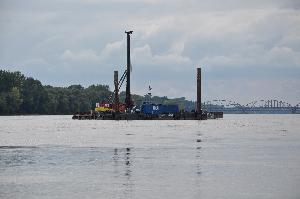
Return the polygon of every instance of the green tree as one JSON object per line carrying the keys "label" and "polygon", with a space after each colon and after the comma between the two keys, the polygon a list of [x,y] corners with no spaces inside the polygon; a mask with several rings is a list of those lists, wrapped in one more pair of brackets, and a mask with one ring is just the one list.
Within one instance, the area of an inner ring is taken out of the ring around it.
{"label": "green tree", "polygon": [[1,93],[0,94],[0,114],[7,114],[8,112],[7,97],[7,95],[3,92]]}
{"label": "green tree", "polygon": [[[68,87],[61,87],[43,86],[41,82],[30,77],[26,77],[19,72],[13,72],[2,70],[0,70],[0,115],[7,114],[72,114],[75,112],[84,112],[95,108],[95,104],[98,102],[108,102],[113,93],[107,85],[92,85],[86,88],[85,88],[80,85],[72,85]],[[140,105],[146,101],[158,104],[178,104],[181,109],[190,110],[195,109],[195,102],[186,100],[185,98],[180,98],[170,99],[165,96],[163,97],[147,95],[143,96],[132,94],[132,99],[136,105]],[[120,94],[120,102],[125,102],[125,93],[123,90]],[[113,102],[113,97],[110,102]]]}
{"label": "green tree", "polygon": [[112,94],[113,93],[109,90],[109,86],[105,85],[92,85],[85,89],[85,96],[88,100],[88,105],[90,109],[94,109],[96,103],[101,102],[103,101],[108,102],[109,99]]}
{"label": "green tree", "polygon": [[20,88],[21,87],[24,80],[25,79],[24,75],[19,72],[11,72],[3,70],[0,70],[0,92],[8,92],[14,87]]}
{"label": "green tree", "polygon": [[58,89],[51,86],[46,86],[44,87],[46,95],[45,96],[43,108],[44,108],[45,114],[58,114],[57,108],[58,106]]}
{"label": "green tree", "polygon": [[7,97],[8,101],[7,99],[7,104],[9,108],[9,112],[13,114],[18,113],[19,110],[23,100],[21,99],[21,95],[19,89],[17,87],[13,87],[9,93]]}
{"label": "green tree", "polygon": [[41,101],[45,95],[43,86],[42,86],[41,82],[32,78],[26,78],[24,82],[23,81],[22,90],[23,102],[21,106],[22,112],[27,114],[31,114],[38,113],[42,112],[42,105]]}

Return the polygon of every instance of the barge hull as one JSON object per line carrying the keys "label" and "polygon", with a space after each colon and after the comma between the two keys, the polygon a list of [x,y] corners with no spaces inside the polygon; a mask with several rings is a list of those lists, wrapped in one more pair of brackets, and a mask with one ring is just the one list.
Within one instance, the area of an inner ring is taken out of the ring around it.
{"label": "barge hull", "polygon": [[153,114],[145,114],[131,113],[111,114],[100,114],[94,113],[86,114],[88,113],[83,114],[79,113],[73,115],[72,119],[77,120],[203,120],[212,119],[223,118],[223,113],[221,112],[212,112],[199,114],[191,112],[184,112],[186,113],[172,114],[163,114],[159,115]]}

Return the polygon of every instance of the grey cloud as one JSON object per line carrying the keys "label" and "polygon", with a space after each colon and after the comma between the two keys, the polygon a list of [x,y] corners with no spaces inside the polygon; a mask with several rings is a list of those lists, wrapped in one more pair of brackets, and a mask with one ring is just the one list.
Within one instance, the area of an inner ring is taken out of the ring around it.
{"label": "grey cloud", "polygon": [[[190,99],[195,99],[194,91],[195,87],[194,82],[195,70],[196,66],[202,66],[204,71],[206,98],[212,98],[222,96],[234,96],[243,100],[239,93],[245,88],[251,88],[249,93],[255,96],[264,94],[270,96],[275,95],[270,91],[265,93],[260,90],[259,86],[250,81],[260,81],[265,78],[269,89],[279,76],[287,81],[291,79],[291,87],[296,89],[300,82],[293,79],[300,77],[300,62],[299,58],[300,46],[300,27],[298,5],[298,1],[286,0],[243,1],[233,0],[222,1],[172,0],[148,0],[144,1],[130,0],[91,0],[85,1],[81,0],[41,1],[34,0],[24,1],[4,1],[0,2],[0,64],[4,69],[19,70],[38,79],[47,84],[66,85],[77,83],[88,85],[92,83],[106,83],[112,85],[112,78],[113,70],[123,71],[126,60],[125,29],[133,29],[132,44],[133,88],[137,93],[144,94],[148,84],[152,84],[157,95],[168,95],[172,97],[186,96]],[[290,93],[292,89],[283,89],[286,84],[282,83],[279,96],[290,96],[296,101],[296,96]],[[238,78],[250,79],[243,82]],[[233,85],[239,82],[239,86]]]}

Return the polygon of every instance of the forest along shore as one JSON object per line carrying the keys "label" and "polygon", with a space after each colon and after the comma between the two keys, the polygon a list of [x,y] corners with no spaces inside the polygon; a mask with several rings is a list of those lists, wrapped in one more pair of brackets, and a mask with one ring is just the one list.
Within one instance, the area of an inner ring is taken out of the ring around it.
{"label": "forest along shore", "polygon": [[[94,110],[96,102],[107,101],[112,94],[112,92],[108,85],[92,85],[86,88],[80,85],[73,85],[66,87],[55,87],[48,85],[43,85],[40,81],[33,78],[24,76],[21,72],[13,72],[2,70],[0,70],[0,115],[24,115],[31,114],[54,115],[72,114],[75,112],[83,112],[87,110]],[[150,101],[156,104],[178,104],[181,109],[192,110],[195,108],[195,102],[187,100],[183,97],[180,98],[170,99],[166,96],[162,97],[154,96],[152,97],[147,94],[143,96],[132,94],[132,98],[137,105],[141,105],[144,101]],[[120,102],[125,101],[125,92],[120,92]]]}

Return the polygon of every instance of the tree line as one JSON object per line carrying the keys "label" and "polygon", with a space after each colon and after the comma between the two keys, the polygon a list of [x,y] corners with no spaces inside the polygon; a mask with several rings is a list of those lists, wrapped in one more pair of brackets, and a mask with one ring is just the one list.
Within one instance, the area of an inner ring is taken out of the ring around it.
{"label": "tree line", "polygon": [[[112,94],[108,85],[92,85],[86,88],[80,85],[72,85],[68,87],[55,87],[48,85],[44,85],[38,80],[34,79],[31,77],[26,77],[20,72],[13,72],[2,70],[0,70],[0,115],[36,114],[72,114],[76,112],[85,112],[95,108],[96,102],[108,101]],[[178,104],[180,108],[190,110],[195,108],[195,102],[189,101],[184,98],[169,99],[166,97],[160,97],[156,96],[152,97],[148,94],[143,96],[133,94],[132,98],[136,105],[140,105],[146,101],[159,104]],[[125,96],[125,92],[120,92],[120,101],[124,103]]]}

